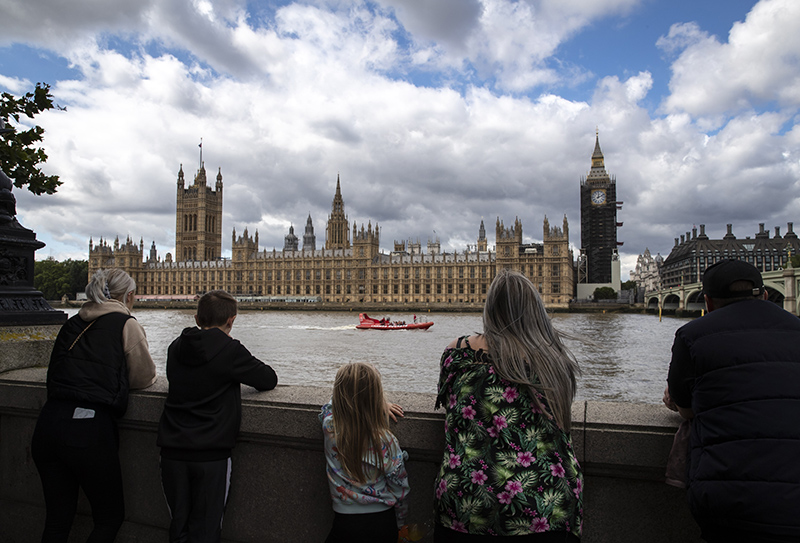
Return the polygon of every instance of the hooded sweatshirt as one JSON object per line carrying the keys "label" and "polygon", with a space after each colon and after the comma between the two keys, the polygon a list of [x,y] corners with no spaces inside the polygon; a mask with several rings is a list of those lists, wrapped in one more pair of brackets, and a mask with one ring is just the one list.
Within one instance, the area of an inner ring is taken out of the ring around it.
{"label": "hooded sweatshirt", "polygon": [[201,329],[193,327],[184,330],[168,349],[167,368],[169,391],[159,426],[157,443],[163,457],[177,460],[198,461],[220,460],[230,457],[238,434],[241,418],[241,383],[251,386],[260,391],[273,389],[277,384],[277,377],[273,369],[252,355],[241,343],[218,328]]}

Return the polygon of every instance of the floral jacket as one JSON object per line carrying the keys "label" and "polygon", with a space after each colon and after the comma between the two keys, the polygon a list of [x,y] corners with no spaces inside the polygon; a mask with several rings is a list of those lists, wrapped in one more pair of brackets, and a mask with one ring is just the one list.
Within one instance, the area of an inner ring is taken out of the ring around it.
{"label": "floral jacket", "polygon": [[398,528],[403,525],[407,516],[408,505],[407,498],[410,488],[404,462],[407,458],[407,453],[401,449],[394,434],[386,433],[386,440],[381,442],[381,457],[383,462],[384,476],[379,476],[376,467],[365,460],[366,467],[373,476],[370,480],[363,484],[352,481],[344,470],[338,458],[332,415],[332,405],[329,401],[323,406],[319,417],[322,423],[327,471],[330,492],[335,512],[347,514],[360,514],[378,512],[395,507]]}
{"label": "floral jacket", "polygon": [[[573,450],[570,434],[562,430],[548,413],[541,412],[531,400],[528,392],[498,377],[487,352],[473,350],[465,338],[461,338],[455,348],[445,350],[442,356],[436,408],[446,407],[445,432],[446,446],[435,486],[435,521],[449,529],[474,534],[511,536],[550,531],[571,532],[580,538],[582,527],[582,472]],[[540,402],[549,410],[543,397],[539,395]]]}

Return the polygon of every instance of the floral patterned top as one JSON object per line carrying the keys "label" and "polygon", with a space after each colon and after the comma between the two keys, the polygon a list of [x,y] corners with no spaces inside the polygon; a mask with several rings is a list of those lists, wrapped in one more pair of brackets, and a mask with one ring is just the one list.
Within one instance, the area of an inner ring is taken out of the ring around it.
{"label": "floral patterned top", "polygon": [[385,436],[386,440],[381,442],[381,450],[378,456],[382,461],[384,473],[381,477],[373,464],[374,458],[370,451],[364,461],[369,480],[362,484],[351,480],[339,461],[333,424],[332,403],[328,402],[323,406],[319,415],[324,435],[324,448],[329,486],[334,511],[345,514],[355,514],[372,513],[394,508],[398,527],[404,525],[408,510],[407,497],[410,491],[405,463],[409,454],[401,449],[394,435],[388,432]]}
{"label": "floral patterned top", "polygon": [[[459,339],[456,347],[446,349],[442,356],[436,408],[446,407],[445,432],[446,444],[442,461],[435,483],[435,520],[445,528],[472,534],[511,536],[550,531],[571,532],[580,538],[582,527],[582,500],[583,476],[572,446],[571,436],[557,425],[552,416],[537,409],[528,392],[499,377],[487,352],[471,348],[465,336]],[[540,402],[549,410],[544,397],[538,394]]]}

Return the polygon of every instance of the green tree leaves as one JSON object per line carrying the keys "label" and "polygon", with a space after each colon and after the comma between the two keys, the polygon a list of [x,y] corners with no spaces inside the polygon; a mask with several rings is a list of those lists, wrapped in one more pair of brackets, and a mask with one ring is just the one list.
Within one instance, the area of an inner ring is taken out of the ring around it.
{"label": "green tree leaves", "polygon": [[595,289],[593,295],[595,300],[608,299],[616,299],[617,295],[614,289],[610,287],[599,287]]}
{"label": "green tree leaves", "polygon": [[8,93],[1,93],[0,98],[0,117],[12,131],[0,135],[0,169],[11,179],[17,188],[27,187],[29,191],[35,194],[53,194],[62,183],[57,175],[45,175],[39,166],[49,158],[43,148],[34,146],[43,140],[44,129],[38,126],[20,132],[7,122],[11,119],[20,124],[21,116],[32,118],[39,113],[54,107],[48,84],[37,83],[35,90],[17,98]]}
{"label": "green tree leaves", "polygon": [[637,282],[633,280],[629,280],[621,283],[621,290],[636,290],[637,286]]}
{"label": "green tree leaves", "polygon": [[34,288],[42,292],[45,299],[52,300],[58,300],[66,293],[70,299],[75,299],[75,294],[84,290],[88,282],[88,261],[80,260],[68,260],[61,262],[51,259],[34,262]]}

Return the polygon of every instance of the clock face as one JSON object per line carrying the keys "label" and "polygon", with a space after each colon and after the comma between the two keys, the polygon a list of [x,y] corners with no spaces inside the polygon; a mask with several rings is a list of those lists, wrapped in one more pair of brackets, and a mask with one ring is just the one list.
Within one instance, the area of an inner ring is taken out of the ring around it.
{"label": "clock face", "polygon": [[601,204],[605,203],[606,199],[606,195],[605,191],[601,190],[594,190],[591,195],[591,201],[595,204]]}

